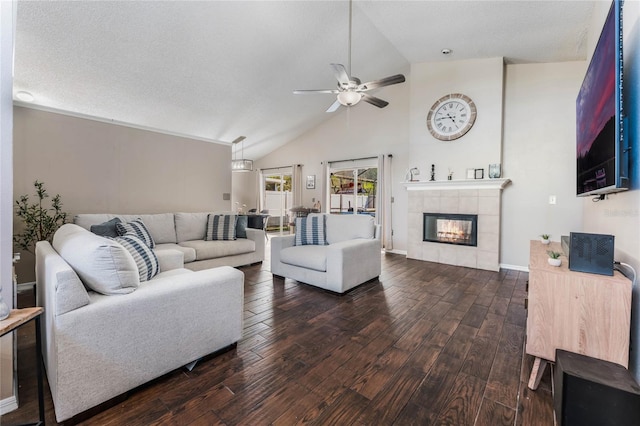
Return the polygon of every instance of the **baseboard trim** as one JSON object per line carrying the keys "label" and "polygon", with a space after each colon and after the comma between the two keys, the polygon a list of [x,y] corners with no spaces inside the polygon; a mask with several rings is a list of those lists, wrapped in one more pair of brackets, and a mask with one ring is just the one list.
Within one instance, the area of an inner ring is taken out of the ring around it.
{"label": "baseboard trim", "polygon": [[505,269],[514,270],[524,272],[529,272],[529,268],[526,266],[514,265],[500,263],[500,268]]}
{"label": "baseboard trim", "polygon": [[399,250],[394,249],[390,250],[385,250],[385,252],[394,254],[405,255],[405,256],[407,255],[407,251],[405,250]]}
{"label": "baseboard trim", "polygon": [[18,405],[16,396],[14,394],[13,396],[0,400],[0,415],[3,415],[18,409]]}
{"label": "baseboard trim", "polygon": [[16,291],[18,292],[29,291],[33,289],[36,283],[34,280],[33,282],[29,282],[17,284]]}

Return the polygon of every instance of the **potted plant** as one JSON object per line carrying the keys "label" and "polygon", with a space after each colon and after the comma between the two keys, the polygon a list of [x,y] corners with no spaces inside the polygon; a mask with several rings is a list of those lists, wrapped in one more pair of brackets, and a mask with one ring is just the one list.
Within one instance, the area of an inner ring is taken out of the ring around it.
{"label": "potted plant", "polygon": [[542,244],[544,244],[546,245],[550,243],[550,235],[548,234],[542,234],[540,235]]}
{"label": "potted plant", "polygon": [[60,200],[60,195],[58,194],[51,199],[51,207],[49,208],[43,205],[44,199],[49,197],[43,183],[36,180],[34,183],[35,191],[38,198],[35,203],[29,204],[29,195],[22,195],[19,200],[16,200],[16,216],[23,221],[23,228],[22,232],[14,234],[13,239],[15,246],[20,249],[25,250],[32,253],[36,242],[45,240],[51,241],[54,233],[61,225],[65,223],[67,214],[62,211],[62,204]]}
{"label": "potted plant", "polygon": [[553,251],[548,251],[548,257],[549,255],[548,262],[549,264],[557,267],[561,265],[561,261],[560,257],[561,253]]}

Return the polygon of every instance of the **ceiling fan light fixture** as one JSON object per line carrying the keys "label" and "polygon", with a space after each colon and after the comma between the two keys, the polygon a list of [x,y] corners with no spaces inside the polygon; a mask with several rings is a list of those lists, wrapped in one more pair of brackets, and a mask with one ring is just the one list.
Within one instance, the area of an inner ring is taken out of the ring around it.
{"label": "ceiling fan light fixture", "polygon": [[359,103],[362,98],[362,94],[354,91],[345,91],[337,94],[337,100],[344,106],[353,106]]}

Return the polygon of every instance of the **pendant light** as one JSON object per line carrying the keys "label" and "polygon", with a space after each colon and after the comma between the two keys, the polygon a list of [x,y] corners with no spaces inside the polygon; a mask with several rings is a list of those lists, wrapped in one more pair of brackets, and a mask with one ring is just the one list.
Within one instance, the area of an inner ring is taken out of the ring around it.
{"label": "pendant light", "polygon": [[238,143],[242,143],[241,148],[241,153],[242,159],[236,159],[237,148],[234,149],[234,157],[231,164],[232,168],[232,171],[244,172],[253,170],[253,160],[244,159],[243,150],[244,145],[243,141],[247,138],[245,136],[241,136],[237,138],[232,142],[234,148]]}

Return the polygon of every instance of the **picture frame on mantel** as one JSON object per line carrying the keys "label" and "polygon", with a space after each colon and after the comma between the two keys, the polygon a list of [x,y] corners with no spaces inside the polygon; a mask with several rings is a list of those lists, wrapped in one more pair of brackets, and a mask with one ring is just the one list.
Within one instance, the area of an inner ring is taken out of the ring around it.
{"label": "picture frame on mantel", "polygon": [[314,175],[308,175],[306,179],[306,189],[315,189],[316,176]]}
{"label": "picture frame on mantel", "polygon": [[470,168],[466,170],[466,179],[469,180],[475,179],[475,170],[474,168]]}

